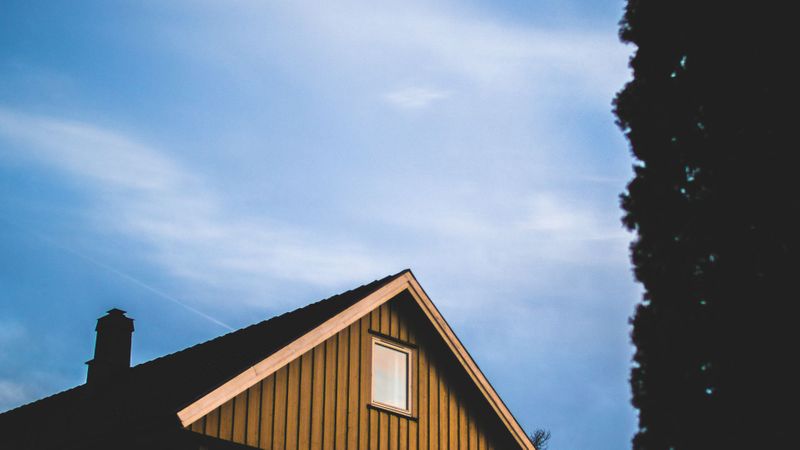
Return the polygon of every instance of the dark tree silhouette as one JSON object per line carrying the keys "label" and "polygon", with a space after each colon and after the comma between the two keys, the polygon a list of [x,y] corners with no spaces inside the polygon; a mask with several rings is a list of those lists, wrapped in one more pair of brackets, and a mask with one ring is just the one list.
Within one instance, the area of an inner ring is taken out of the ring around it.
{"label": "dark tree silhouette", "polygon": [[622,40],[638,47],[630,63],[634,79],[616,96],[615,113],[638,161],[634,166],[635,176],[622,196],[623,223],[638,235],[630,250],[635,274],[646,290],[632,320],[632,340],[636,347],[631,379],[634,406],[639,410],[639,429],[632,443],[635,450],[686,449],[782,448],[791,443],[790,433],[798,425],[793,421],[798,379],[795,363],[800,325],[791,308],[798,300],[795,278],[800,280],[798,170],[792,158],[799,147],[789,125],[797,116],[795,71],[791,67],[797,51],[789,51],[789,29],[782,19],[792,17],[779,2],[723,2],[672,0],[628,0],[620,32]]}
{"label": "dark tree silhouette", "polygon": [[530,437],[531,441],[537,450],[547,450],[549,445],[549,441],[551,437],[550,431],[542,429],[537,429]]}

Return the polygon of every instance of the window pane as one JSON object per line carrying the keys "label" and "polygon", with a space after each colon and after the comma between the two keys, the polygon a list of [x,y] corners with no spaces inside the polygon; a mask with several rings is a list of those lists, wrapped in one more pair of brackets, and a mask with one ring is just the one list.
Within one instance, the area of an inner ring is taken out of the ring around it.
{"label": "window pane", "polygon": [[404,410],[408,410],[407,394],[408,354],[376,343],[373,347],[373,400],[377,402],[392,406]]}

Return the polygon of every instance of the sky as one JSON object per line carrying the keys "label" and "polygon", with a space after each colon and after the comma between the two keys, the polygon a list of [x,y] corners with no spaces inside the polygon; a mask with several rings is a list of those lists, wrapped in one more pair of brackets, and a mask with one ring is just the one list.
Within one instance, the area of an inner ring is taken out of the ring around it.
{"label": "sky", "polygon": [[136,319],[132,363],[141,363],[410,267],[525,430],[550,429],[552,450],[625,448],[636,426],[627,382],[631,356],[628,319],[642,290],[634,283],[628,260],[629,234],[621,226],[618,198],[631,174],[631,156],[611,112],[611,99],[630,77],[627,60],[633,49],[618,42],[616,32],[623,1],[548,0],[374,1],[73,1],[3,0],[0,4],[0,412],[84,382],[93,349],[95,320],[114,306]]}

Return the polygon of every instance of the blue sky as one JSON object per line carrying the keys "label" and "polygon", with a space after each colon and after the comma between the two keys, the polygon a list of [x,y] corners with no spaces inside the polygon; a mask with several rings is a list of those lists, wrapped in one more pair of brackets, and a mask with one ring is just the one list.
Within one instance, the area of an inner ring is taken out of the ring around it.
{"label": "blue sky", "polygon": [[612,97],[629,77],[626,61],[631,49],[617,42],[616,30],[623,4],[619,1],[276,2],[259,1],[4,1],[0,7],[0,411],[81,383],[93,349],[95,319],[110,307],[121,307],[137,320],[132,362],[138,363],[410,267],[524,427],[551,429],[553,450],[628,447],[635,421],[627,381],[631,355],[627,319],[638,296],[626,255],[631,236],[621,228],[617,198],[630,174],[631,157],[610,113]]}

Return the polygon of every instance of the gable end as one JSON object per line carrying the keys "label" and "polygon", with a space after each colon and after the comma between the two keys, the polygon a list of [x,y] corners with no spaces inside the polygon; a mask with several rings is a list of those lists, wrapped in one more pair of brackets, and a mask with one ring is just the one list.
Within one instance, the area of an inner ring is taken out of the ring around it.
{"label": "gable end", "polygon": [[440,337],[446,348],[453,358],[466,373],[485,401],[521,448],[535,450],[524,431],[499,397],[447,323],[425,293],[410,271],[406,271],[382,287],[302,336],[213,390],[178,412],[178,417],[184,427],[198,427],[197,422],[213,414],[234,399],[249,395],[256,385],[263,390],[265,380],[273,378],[276,383],[282,371],[287,372],[294,366],[299,371],[309,352],[316,353],[318,347],[332,339],[336,342],[338,334],[354,327],[359,328],[359,323],[379,311],[383,305],[402,293],[406,293],[414,301]]}

